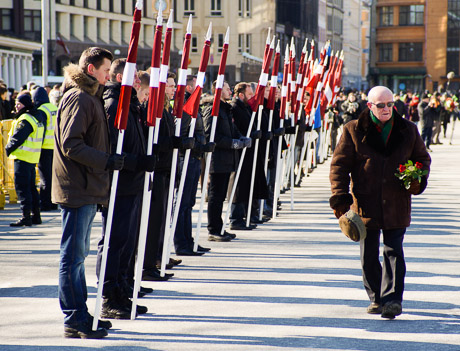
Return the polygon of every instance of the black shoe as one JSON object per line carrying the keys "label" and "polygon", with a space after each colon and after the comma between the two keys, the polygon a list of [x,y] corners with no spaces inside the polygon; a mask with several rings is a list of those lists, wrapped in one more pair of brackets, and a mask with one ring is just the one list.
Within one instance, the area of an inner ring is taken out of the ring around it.
{"label": "black shoe", "polygon": [[231,238],[231,239],[235,239],[236,238],[236,234],[230,233],[226,231],[224,231],[224,236],[227,236]]}
{"label": "black shoe", "polygon": [[371,302],[371,303],[367,308],[367,313],[370,314],[381,314],[382,312],[382,308],[380,304],[376,302]]}
{"label": "black shoe", "polygon": [[175,275],[171,273],[169,274],[167,273],[166,272],[164,277],[161,276],[160,271],[159,271],[155,269],[151,269],[143,272],[142,279],[144,281],[166,281],[170,279],[170,278],[174,276]]}
{"label": "black shoe", "polygon": [[203,246],[198,245],[198,251],[204,252],[208,252],[211,251],[211,248],[201,247]]}
{"label": "black shoe", "polygon": [[[119,297],[119,301],[120,303],[129,313],[131,316],[132,306],[132,302],[130,298],[122,293]],[[144,314],[148,312],[148,308],[146,306],[136,305],[136,314]]]}
{"label": "black shoe", "polygon": [[272,218],[271,214],[270,216],[266,215],[263,215],[262,217],[262,221],[265,222],[267,222],[271,220]]}
{"label": "black shoe", "polygon": [[126,320],[130,319],[131,315],[130,311],[121,304],[114,298],[110,298],[104,297],[101,314],[101,318],[110,319],[122,319]]}
{"label": "black shoe", "polygon": [[[107,330],[111,328],[112,327],[112,323],[110,321],[106,320],[98,320],[98,324],[97,326],[98,328],[102,328]],[[88,321],[91,327],[93,323],[94,317],[88,313]]]}
{"label": "black shoe", "polygon": [[100,339],[108,335],[107,330],[103,328],[99,328],[95,331],[92,330],[91,325],[87,322],[77,325],[64,325],[64,337],[67,338],[95,339]]}
{"label": "black shoe", "polygon": [[223,235],[217,234],[219,233],[213,234],[209,233],[208,236],[208,241],[222,242],[226,242],[231,241],[231,238],[229,236]]}
{"label": "black shoe", "polygon": [[[125,293],[131,298],[133,296],[133,292],[134,288],[133,286],[129,286],[125,287]],[[142,291],[142,287],[141,287],[139,292],[138,293],[138,298],[141,298],[145,296],[146,294],[146,293]]]}
{"label": "black shoe", "polygon": [[35,225],[42,224],[42,221],[40,216],[39,214],[37,215],[33,215],[31,220],[32,224],[37,224]]}
{"label": "black shoe", "polygon": [[234,224],[230,225],[230,229],[233,230],[252,230],[256,228],[256,226],[254,225],[247,226],[245,225],[232,225]]}
{"label": "black shoe", "polygon": [[22,218],[15,222],[10,223],[10,226],[13,227],[30,226],[32,226],[32,219],[29,217],[22,217]]}
{"label": "black shoe", "polygon": [[151,288],[149,288],[143,287],[141,285],[140,289],[140,293],[141,293],[145,294],[143,295],[153,293],[154,290]]}
{"label": "black shoe", "polygon": [[201,256],[205,253],[203,252],[197,251],[199,252],[195,252],[192,250],[179,250],[181,251],[176,251],[176,255],[179,256]]}
{"label": "black shoe", "polygon": [[259,220],[258,216],[254,216],[252,217],[251,218],[250,223],[253,224],[261,224],[264,222],[261,220]]}
{"label": "black shoe", "polygon": [[[165,266],[165,268],[169,270],[173,268],[175,265],[171,263],[167,263]],[[157,264],[156,267],[159,270],[161,270],[161,264]]]}
{"label": "black shoe", "polygon": [[383,307],[381,317],[384,318],[393,319],[397,316],[399,316],[402,312],[402,307],[400,302],[398,301],[393,301],[386,303]]}
{"label": "black shoe", "polygon": [[180,259],[176,259],[170,258],[169,260],[169,264],[175,266],[176,266],[182,263],[182,260]]}

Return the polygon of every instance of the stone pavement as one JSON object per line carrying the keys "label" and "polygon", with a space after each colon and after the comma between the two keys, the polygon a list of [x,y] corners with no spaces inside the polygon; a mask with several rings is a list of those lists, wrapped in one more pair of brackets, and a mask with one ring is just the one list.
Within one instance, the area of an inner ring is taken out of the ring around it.
{"label": "stone pavement", "polygon": [[[328,177],[329,161],[317,168],[295,191],[295,210],[290,212],[289,193],[283,195],[283,208],[279,217],[251,232],[236,232],[239,238],[229,243],[209,243],[202,240],[200,244],[212,247],[212,251],[201,257],[183,257],[183,263],[174,270],[175,277],[167,282],[146,282],[142,285],[154,288],[155,292],[139,301],[149,307],[149,313],[133,321],[113,321],[114,327],[104,340],[63,339],[62,315],[57,298],[57,277],[59,257],[60,220],[58,211],[43,213],[43,225],[22,229],[12,229],[7,224],[19,216],[18,205],[7,205],[6,211],[0,211],[0,351],[121,350],[332,350],[460,350],[460,268],[459,257],[460,235],[460,187],[458,181],[460,173],[460,127],[458,123],[453,145],[433,145],[433,165],[428,190],[415,199],[413,206],[413,224],[408,230],[405,241],[407,273],[403,315],[392,321],[364,312],[369,302],[362,286],[358,245],[343,237],[328,205],[329,191]],[[100,219],[99,214],[92,233],[92,247],[86,266],[89,295],[88,305],[93,314],[96,293],[95,264],[96,243],[100,233]]]}

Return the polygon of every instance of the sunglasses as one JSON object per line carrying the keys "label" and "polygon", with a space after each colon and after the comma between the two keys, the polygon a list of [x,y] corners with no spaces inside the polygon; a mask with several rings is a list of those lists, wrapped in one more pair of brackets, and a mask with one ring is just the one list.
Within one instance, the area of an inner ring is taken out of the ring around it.
{"label": "sunglasses", "polygon": [[371,104],[376,106],[378,109],[382,109],[386,106],[390,108],[392,108],[394,106],[394,102],[380,103],[376,103],[378,104],[370,102]]}

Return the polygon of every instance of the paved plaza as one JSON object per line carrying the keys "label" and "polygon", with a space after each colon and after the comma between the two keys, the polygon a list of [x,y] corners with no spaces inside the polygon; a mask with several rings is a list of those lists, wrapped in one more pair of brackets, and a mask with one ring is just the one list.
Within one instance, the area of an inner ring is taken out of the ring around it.
{"label": "paved plaza", "polygon": [[[405,238],[407,273],[402,315],[391,321],[365,312],[369,302],[362,284],[358,244],[350,241],[341,233],[328,203],[330,192],[328,176],[330,159],[316,169],[295,191],[294,212],[289,207],[290,193],[282,195],[283,206],[279,217],[252,231],[239,231],[237,240],[226,243],[207,242],[204,229],[200,244],[213,248],[211,252],[201,257],[182,257],[183,263],[173,270],[175,277],[167,282],[144,282],[142,286],[153,287],[154,293],[139,300],[150,312],[134,321],[114,321],[108,337],[101,340],[63,339],[63,318],[57,298],[60,231],[59,211],[43,213],[43,225],[27,228],[10,228],[8,224],[19,216],[19,205],[8,205],[0,214],[0,351],[57,351],[102,350],[106,351],[181,350],[222,350],[239,351],[268,350],[460,350],[460,126],[458,122],[452,146],[446,138],[443,145],[432,146],[432,171],[428,187],[424,194],[413,198],[413,220]],[[92,233],[91,253],[86,262],[90,313],[94,312],[96,289],[95,265],[96,245],[101,232],[101,221],[98,213]]]}

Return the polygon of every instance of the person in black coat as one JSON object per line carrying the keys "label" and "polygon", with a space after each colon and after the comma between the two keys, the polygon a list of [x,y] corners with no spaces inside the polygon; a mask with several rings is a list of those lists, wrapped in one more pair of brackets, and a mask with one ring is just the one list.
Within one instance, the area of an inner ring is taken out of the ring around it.
{"label": "person in black coat", "polygon": [[[227,101],[231,98],[232,94],[228,83],[224,82],[222,90],[219,113],[217,120],[215,135],[215,140],[216,146],[211,158],[210,171],[208,194],[208,209],[207,213],[208,219],[208,241],[229,241],[237,235],[225,232],[222,236],[220,233],[223,225],[222,216],[223,203],[225,199],[231,173],[237,170],[239,159],[239,155],[238,150],[251,145],[251,140],[242,136],[233,122],[231,110],[231,106]],[[208,143],[211,134],[213,115],[212,117],[213,97],[203,101],[203,118],[205,129],[205,133]],[[213,94],[215,93],[216,87],[216,81],[213,84]]]}
{"label": "person in black coat", "polygon": [[[257,129],[257,123],[255,119],[251,129],[248,134],[252,111],[248,103],[248,101],[253,97],[254,93],[249,83],[238,83],[234,89],[235,95],[232,104],[232,114],[235,124],[242,135],[250,135],[252,141],[252,145],[246,152],[232,205],[230,220],[231,224],[230,229],[237,230],[249,230],[257,228],[255,224],[251,224],[247,227],[245,218],[247,213],[251,181],[252,170],[254,162],[254,145],[256,139],[261,139],[262,135],[261,131]],[[264,157],[257,157],[255,179],[253,193],[253,199],[268,199],[268,188],[266,178],[264,172]],[[253,206],[251,210],[251,218],[257,211],[257,207]]]}
{"label": "person in black coat", "polygon": [[[140,119],[140,106],[137,96],[136,91],[132,89],[126,130],[124,132],[123,146],[122,151],[125,155],[123,168],[119,173],[117,189],[115,200],[107,262],[104,280],[103,294],[104,298],[101,316],[105,318],[129,319],[131,312],[131,303],[129,299],[131,295],[131,283],[128,278],[129,262],[134,254],[137,235],[139,231],[139,220],[142,202],[143,188],[145,172],[153,172],[155,165],[155,156],[146,156],[146,144]],[[110,80],[106,85],[103,96],[105,109],[109,119],[109,127],[112,152],[116,152],[119,134],[119,130],[115,127],[115,123],[120,96],[123,73],[126,63],[126,59],[117,59],[112,62],[110,73]],[[103,221],[102,230],[102,236],[98,244],[98,251],[96,273],[99,278],[103,251],[108,212],[106,207],[102,212]],[[146,313],[148,308],[138,305],[137,313]],[[139,79],[135,73],[135,82]]]}

